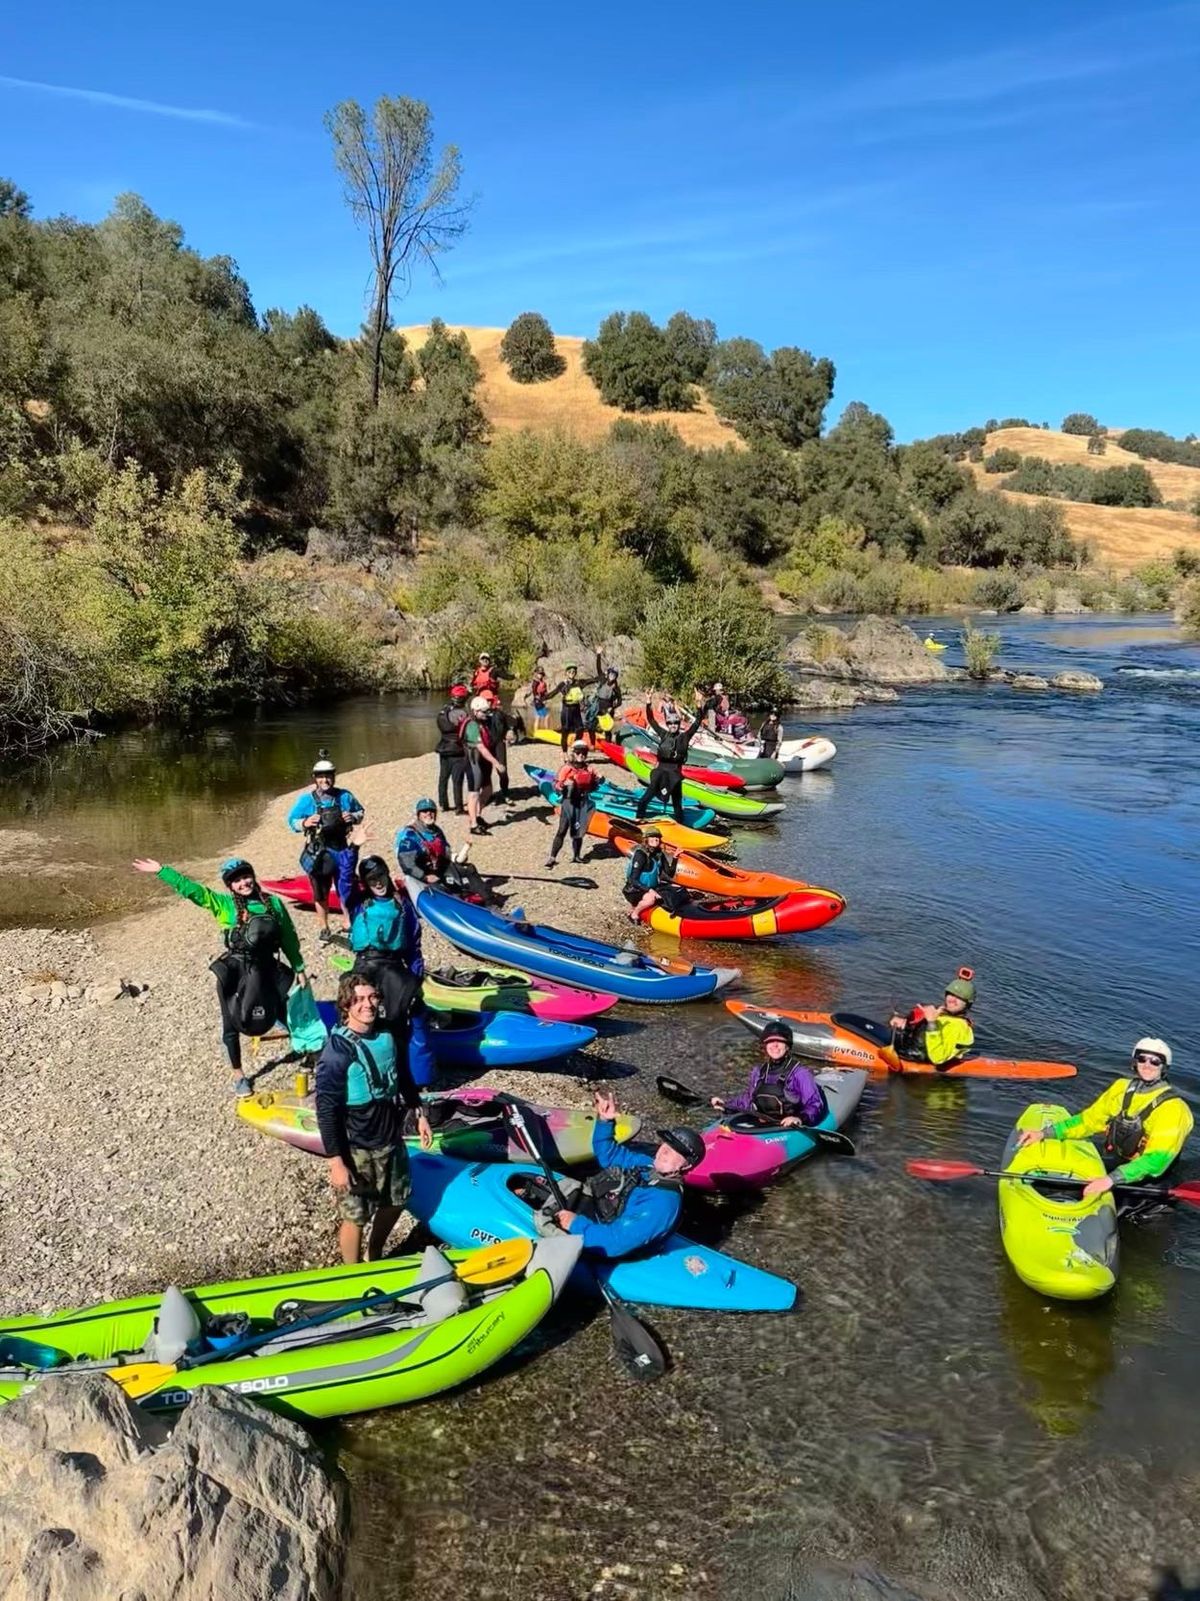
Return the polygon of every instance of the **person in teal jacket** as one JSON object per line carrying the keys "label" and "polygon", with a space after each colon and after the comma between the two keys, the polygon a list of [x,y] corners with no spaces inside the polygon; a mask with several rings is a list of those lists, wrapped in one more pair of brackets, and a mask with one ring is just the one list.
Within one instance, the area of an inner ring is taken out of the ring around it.
{"label": "person in teal jacket", "polygon": [[[293,978],[300,987],[309,983],[298,938],[286,905],[278,896],[263,893],[251,863],[236,857],[223,862],[220,872],[226,893],[218,892],[153,859],[137,859],[133,864],[136,871],[154,875],[183,898],[213,914],[223,932],[225,951],[211,966],[216,980],[222,1027],[222,1041],[239,1096],[251,1095],[253,1086],[242,1070],[241,1035],[259,1036],[284,1018],[287,994]],[[290,972],[277,958],[281,949],[290,966]]]}
{"label": "person in teal jacket", "polygon": [[300,857],[300,866],[310,879],[319,926],[318,939],[327,943],[332,937],[329,921],[330,892],[336,887],[343,910],[352,891],[355,868],[358,860],[358,846],[350,841],[352,830],[364,820],[364,808],[351,792],[337,785],[335,765],[323,749],[312,769],[313,789],[299,795],[289,811],[287,821],[293,832],[303,833],[306,842]]}
{"label": "person in teal jacket", "polygon": [[385,859],[373,854],[360,863],[349,901],[350,944],[356,955],[352,971],[370,981],[379,994],[385,1026],[392,1033],[398,1057],[406,1063],[418,1087],[431,1083],[437,1072],[420,985],[424,972],[420,921],[406,891],[396,886]]}

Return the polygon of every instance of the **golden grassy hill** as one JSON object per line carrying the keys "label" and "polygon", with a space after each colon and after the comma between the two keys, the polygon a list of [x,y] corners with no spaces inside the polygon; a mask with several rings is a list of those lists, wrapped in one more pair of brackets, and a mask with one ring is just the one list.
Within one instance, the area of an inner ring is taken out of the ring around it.
{"label": "golden grassy hill", "polygon": [[[1200,547],[1200,520],[1189,512],[1160,508],[1121,508],[1060,501],[1071,535],[1089,542],[1097,562],[1125,572],[1147,561],[1171,556],[1180,546]],[[1146,460],[1120,447],[1115,433],[1109,436],[1104,456],[1089,456],[1086,437],[1032,428],[1006,428],[988,434],[985,455],[1001,447],[1054,462],[1082,465],[1095,470],[1140,463],[1148,469],[1166,500],[1181,500],[1191,504],[1200,493],[1200,468]],[[981,488],[996,487],[997,480],[976,464],[971,467]],[[1012,494],[1011,499],[1031,501],[1040,497]]]}
{"label": "golden grassy hill", "polygon": [[[582,338],[556,335],[556,346],[567,367],[560,377],[531,385],[514,382],[499,354],[504,328],[451,327],[452,333],[464,332],[483,373],[477,397],[493,429],[502,432],[524,429],[547,430],[557,427],[590,442],[604,437],[616,419],[632,415],[640,421],[669,423],[688,445],[699,448],[741,443],[734,429],[719,420],[707,399],[702,397],[693,413],[657,412],[624,413],[603,403],[593,382],[582,370]],[[399,329],[413,347],[419,348],[427,334],[427,326],[416,326]]]}

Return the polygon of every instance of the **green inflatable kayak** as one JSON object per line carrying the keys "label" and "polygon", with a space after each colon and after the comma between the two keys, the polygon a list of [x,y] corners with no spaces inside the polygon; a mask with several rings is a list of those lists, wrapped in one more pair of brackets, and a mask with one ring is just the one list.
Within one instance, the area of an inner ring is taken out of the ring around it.
{"label": "green inflatable kayak", "polygon": [[[547,1315],[579,1257],[579,1241],[569,1235],[538,1240],[526,1265],[501,1282],[475,1285],[453,1276],[452,1267],[484,1253],[437,1250],[349,1267],[339,1266],[157,1294],[55,1314],[0,1320],[0,1401],[11,1400],[47,1372],[115,1371],[130,1364],[154,1364],[141,1384],[129,1373],[121,1386],[151,1410],[177,1410],[197,1387],[219,1383],[289,1415],[325,1418],[422,1400],[472,1380],[508,1353]],[[213,1320],[245,1313],[253,1333],[275,1330],[266,1343],[242,1355],[204,1362],[205,1354],[231,1339]],[[311,1328],[301,1327],[307,1318],[378,1293],[385,1292],[384,1302]],[[299,1303],[300,1316],[290,1322],[280,1319],[287,1303]]]}
{"label": "green inflatable kayak", "polygon": [[[736,774],[748,789],[774,789],[781,783],[787,772],[779,762],[766,758],[737,757],[695,748],[688,759],[696,765]],[[644,728],[625,722],[613,735],[623,747],[633,746],[636,751],[653,747],[654,739]]]}
{"label": "green inflatable kayak", "polygon": [[[684,797],[696,803],[710,808],[722,817],[747,820],[764,819],[781,813],[786,807],[783,801],[763,802],[736,790],[714,788],[684,777],[681,784]],[[654,768],[631,748],[623,746],[627,770],[644,785],[649,781]]]}

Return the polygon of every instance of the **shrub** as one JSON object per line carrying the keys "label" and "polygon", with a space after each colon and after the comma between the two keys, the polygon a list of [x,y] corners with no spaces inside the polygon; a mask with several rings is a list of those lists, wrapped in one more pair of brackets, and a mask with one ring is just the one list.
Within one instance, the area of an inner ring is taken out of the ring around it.
{"label": "shrub", "polygon": [[1172,558],[1175,570],[1181,577],[1190,578],[1200,574],[1200,551],[1194,548],[1180,547],[1174,553]]}
{"label": "shrub", "polygon": [[535,312],[525,312],[516,317],[507,329],[500,346],[500,354],[515,381],[523,383],[536,383],[560,376],[567,364],[557,350],[552,330],[544,316]]}
{"label": "shrub", "polygon": [[647,683],[683,695],[697,682],[723,681],[733,698],[749,707],[787,698],[789,682],[780,664],[780,639],[772,619],[757,595],[725,577],[710,585],[677,585],[665,591],[648,609],[640,634]]}
{"label": "shrub", "polygon": [[1120,443],[1122,448],[1142,457],[1200,467],[1200,446],[1192,435],[1181,441],[1159,430],[1130,429],[1121,434]]}
{"label": "shrub", "polygon": [[462,609],[447,618],[445,630],[431,655],[429,671],[433,682],[449,683],[484,651],[490,652],[495,670],[503,677],[523,677],[533,668],[535,645],[527,621],[517,605],[488,600]]}
{"label": "shrub", "polygon": [[966,671],[971,678],[979,680],[986,679],[1001,648],[1001,637],[997,634],[979,632],[968,623],[959,636],[964,652]]}
{"label": "shrub", "polygon": [[1193,579],[1184,589],[1177,601],[1176,616],[1182,626],[1192,632],[1200,632],[1200,581]]}
{"label": "shrub", "polygon": [[1013,472],[1020,467],[1022,458],[1016,450],[1006,447],[1001,447],[983,459],[983,464],[985,472],[992,474]]}
{"label": "shrub", "polygon": [[1104,431],[1095,417],[1090,414],[1079,412],[1066,415],[1062,422],[1061,431],[1068,434],[1093,435]]}
{"label": "shrub", "polygon": [[811,624],[805,630],[804,637],[815,662],[821,664],[845,655],[845,637],[837,628],[819,624]]}
{"label": "shrub", "polygon": [[1106,451],[1106,438],[1100,433],[1093,433],[1088,437],[1087,450],[1088,455],[1104,455]]}
{"label": "shrub", "polygon": [[976,602],[981,606],[1002,612],[1015,611],[1021,606],[1023,599],[1021,583],[1017,576],[1009,570],[1001,570],[984,575],[977,581],[974,594]]}
{"label": "shrub", "polygon": [[1023,417],[1010,417],[1002,419],[994,428],[989,428],[988,432],[1012,428],[1028,428],[1034,426],[1029,420]]}

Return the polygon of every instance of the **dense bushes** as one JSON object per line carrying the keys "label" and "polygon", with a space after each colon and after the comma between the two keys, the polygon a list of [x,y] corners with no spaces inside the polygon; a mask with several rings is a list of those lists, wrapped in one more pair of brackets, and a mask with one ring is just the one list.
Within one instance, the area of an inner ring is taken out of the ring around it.
{"label": "dense bushes", "polygon": [[640,635],[647,683],[686,697],[695,684],[721,679],[735,701],[747,706],[762,705],[786,697],[789,683],[779,663],[780,641],[774,623],[756,594],[729,578],[721,577],[703,584],[675,586],[663,592],[649,607]]}
{"label": "dense bushes", "polygon": [[1001,447],[984,458],[983,465],[985,472],[989,474],[1009,473],[1019,468],[1022,460],[1020,453],[1013,449],[1005,447]]}
{"label": "dense bushes", "polygon": [[565,369],[565,361],[556,348],[553,332],[544,316],[534,312],[521,313],[510,325],[501,341],[500,354],[515,381],[523,383],[535,383],[558,377]]}
{"label": "dense bushes", "polygon": [[596,385],[604,402],[628,411],[655,410],[690,411],[696,406],[694,385],[680,359],[678,348],[645,312],[613,312],[601,324],[595,339],[584,342],[582,355],[583,367]]}
{"label": "dense bushes", "polygon": [[1079,412],[1075,412],[1067,415],[1063,420],[1061,426],[1061,431],[1068,434],[1087,435],[1094,435],[1104,431],[1095,417],[1090,414]]}
{"label": "dense bushes", "polygon": [[1056,464],[1039,457],[1028,456],[1021,459],[1020,466],[1005,481],[1004,487],[1009,490],[1093,504],[1133,507],[1161,506],[1163,498],[1148,469],[1138,464],[1110,467],[1099,470],[1075,464]]}
{"label": "dense bushes", "polygon": [[1119,442],[1122,448],[1142,457],[1167,462],[1200,467],[1200,444],[1193,435],[1181,441],[1159,430],[1130,429],[1121,434]]}

